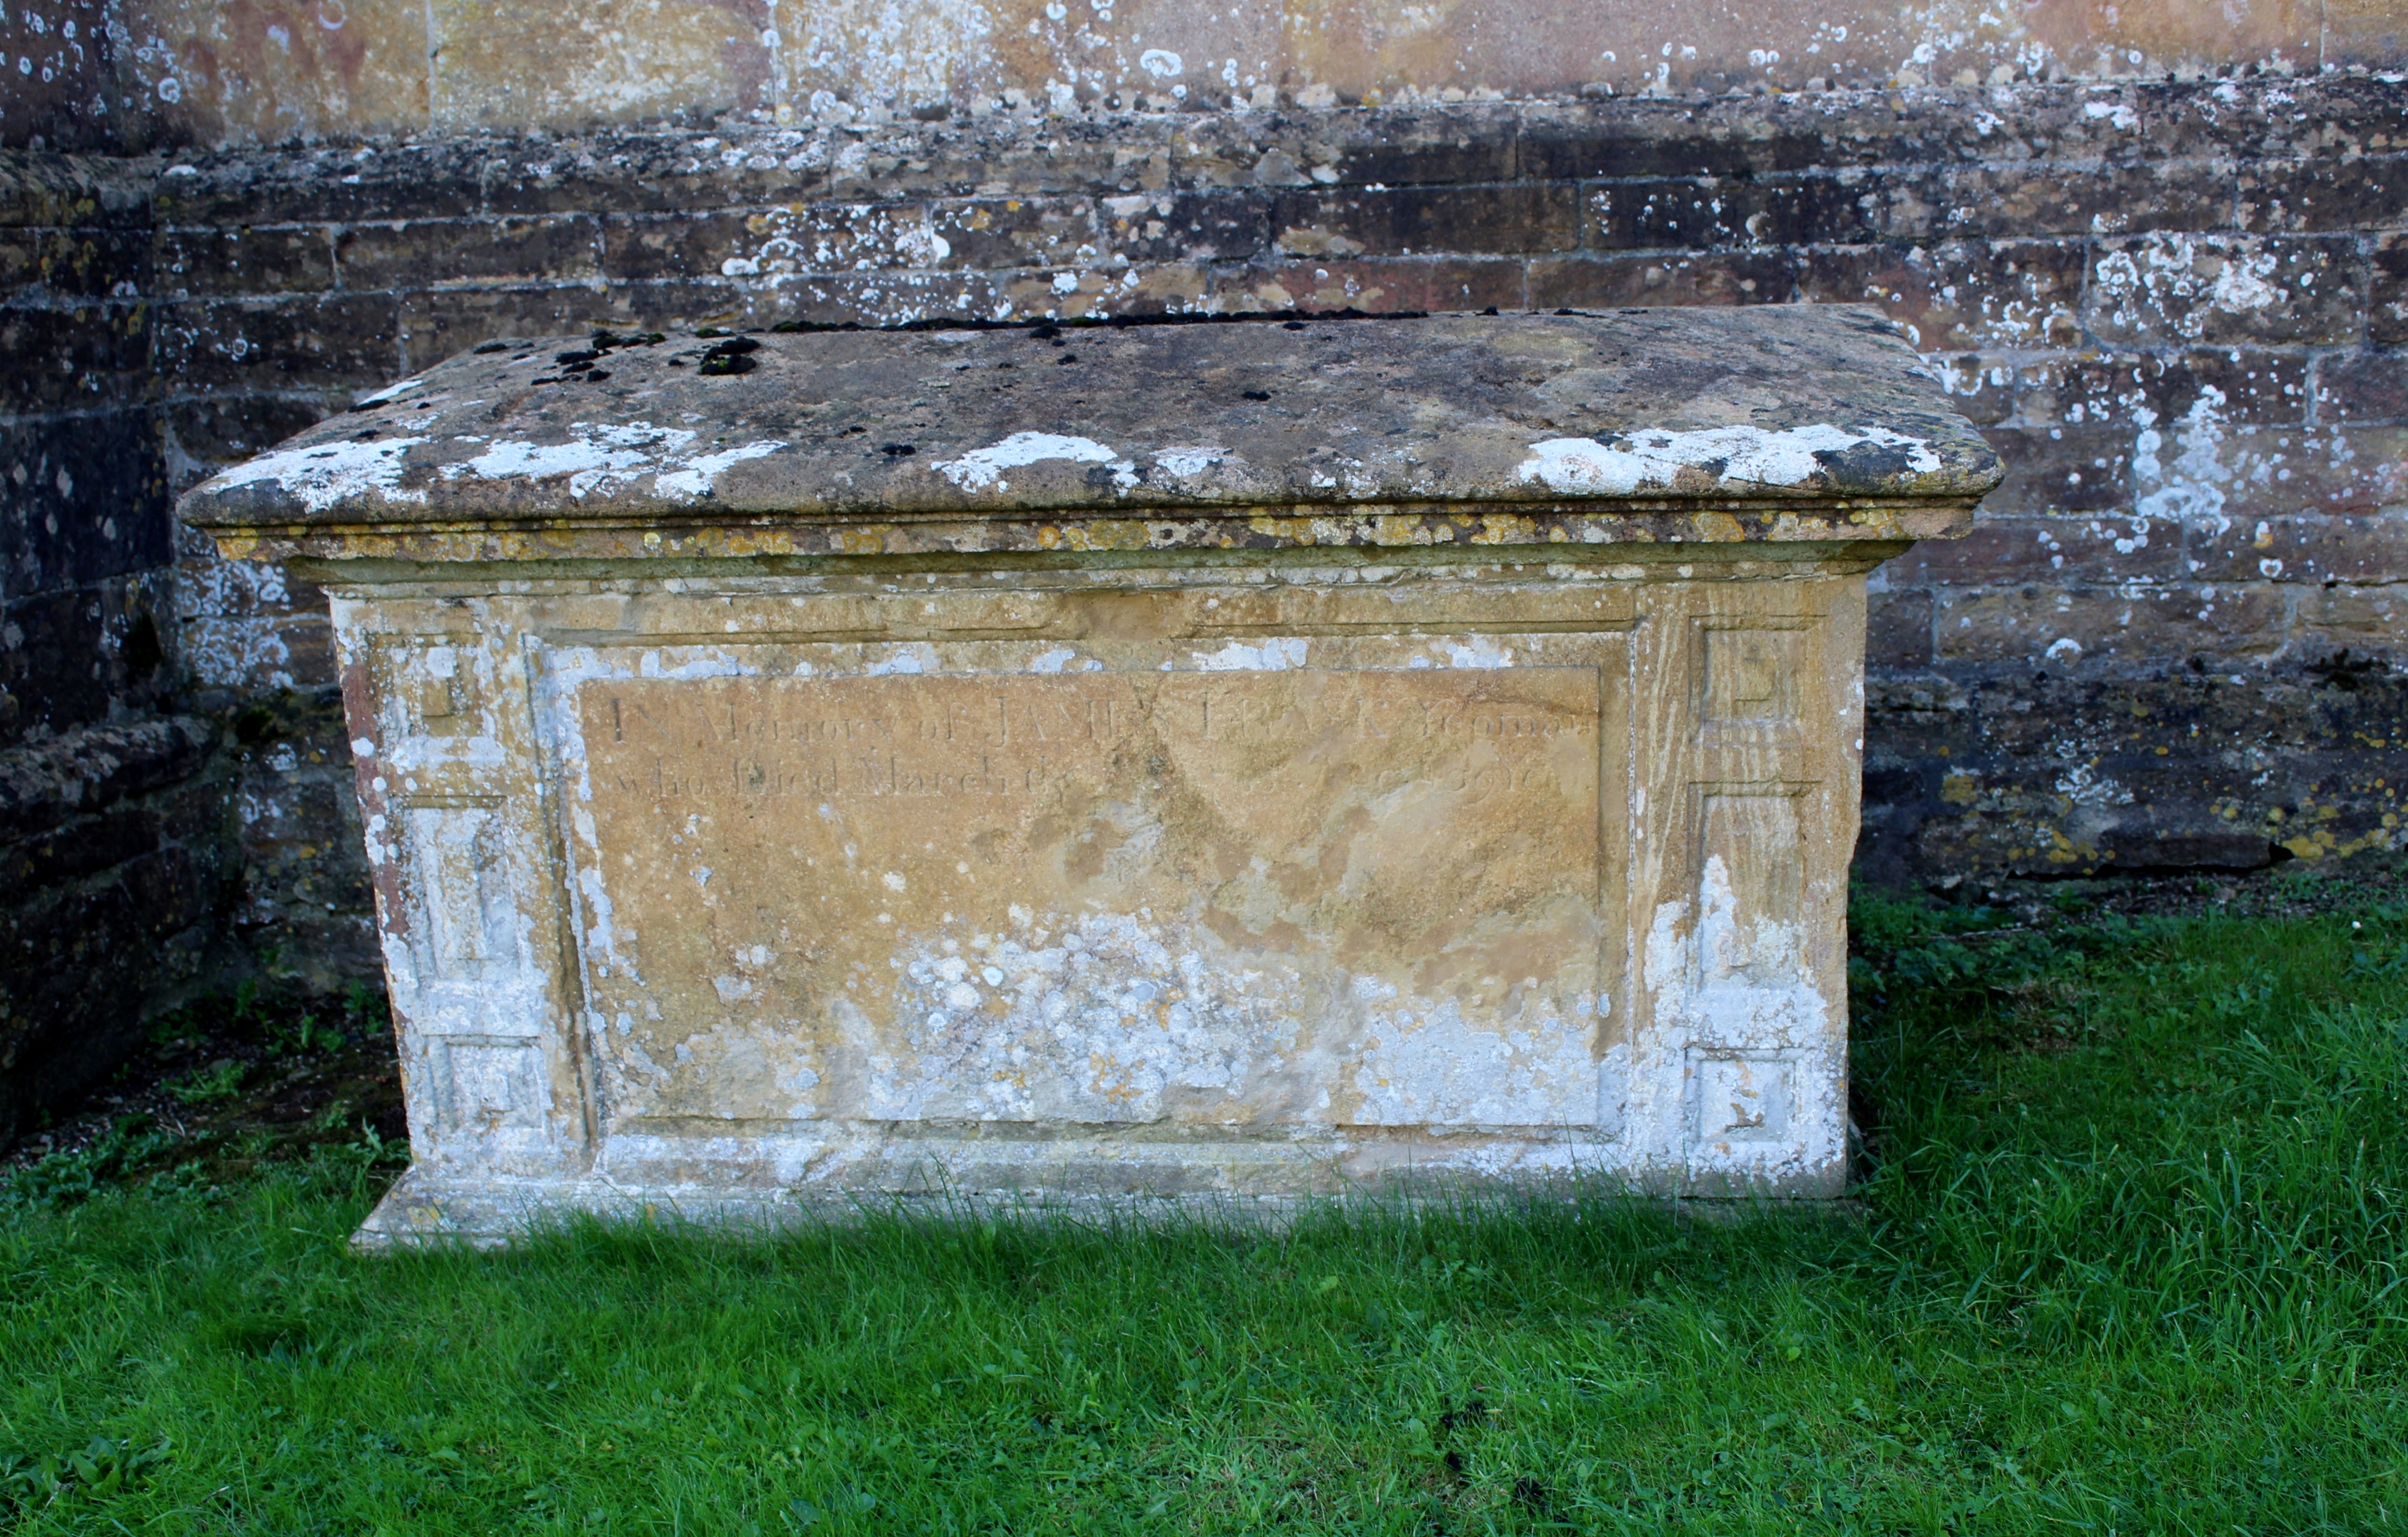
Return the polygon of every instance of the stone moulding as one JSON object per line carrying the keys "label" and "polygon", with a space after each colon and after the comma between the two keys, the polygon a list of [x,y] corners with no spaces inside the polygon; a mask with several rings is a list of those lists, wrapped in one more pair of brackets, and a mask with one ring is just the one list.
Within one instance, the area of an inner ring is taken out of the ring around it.
{"label": "stone moulding", "polygon": [[1877,315],[1792,309],[896,333],[609,338],[493,344],[396,385],[188,496],[181,511],[232,556],[294,560],[330,591],[417,1161],[362,1229],[363,1243],[498,1237],[563,1207],[741,1218],[880,1201],[1276,1204],[1367,1188],[1550,1187],[1595,1177],[1682,1196],[1831,1197],[1844,1181],[1844,891],[1856,822],[1866,571],[1916,539],[1961,534],[2000,465]]}

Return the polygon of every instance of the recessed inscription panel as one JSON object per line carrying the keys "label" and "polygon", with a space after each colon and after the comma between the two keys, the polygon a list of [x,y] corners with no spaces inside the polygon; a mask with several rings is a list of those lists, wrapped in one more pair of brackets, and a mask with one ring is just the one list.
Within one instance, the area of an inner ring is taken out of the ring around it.
{"label": "recessed inscription panel", "polygon": [[1601,672],[1586,666],[1489,668],[591,681],[577,689],[585,966],[605,1113],[612,1120],[1171,1123],[1201,1127],[1584,1126],[1598,1122],[1600,837],[1600,736]]}

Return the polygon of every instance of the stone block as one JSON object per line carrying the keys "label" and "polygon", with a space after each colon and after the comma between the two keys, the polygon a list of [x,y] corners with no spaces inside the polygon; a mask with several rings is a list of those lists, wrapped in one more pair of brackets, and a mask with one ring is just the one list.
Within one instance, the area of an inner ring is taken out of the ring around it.
{"label": "stone block", "polygon": [[2239,175],[2240,228],[2252,233],[2394,231],[2408,223],[2408,159],[2397,154],[2344,154],[2327,151],[2313,157],[2292,161],[2255,159],[2243,163]]}
{"label": "stone block", "polygon": [[392,381],[401,369],[398,301],[390,295],[329,294],[280,300],[193,300],[163,305],[158,312],[158,366],[181,391],[201,392],[227,389],[250,392],[285,388],[375,388]]}
{"label": "stone block", "polygon": [[[748,249],[778,237],[777,223],[803,224],[809,255],[810,216],[781,210],[716,210],[659,215],[613,215],[603,220],[604,269],[613,282],[642,282],[722,276],[722,266],[732,258],[744,259]],[[826,216],[836,222],[856,213],[859,222],[844,231],[841,245],[831,245],[821,266],[841,268],[855,250],[866,245],[890,260],[897,211],[865,205],[857,209],[829,209]]]}
{"label": "stone block", "polygon": [[140,0],[109,13],[120,72],[118,90],[147,103],[157,117],[147,137],[154,144],[280,144],[300,139],[350,139],[424,130],[428,121],[429,50],[423,7],[384,4],[340,7],[229,6],[208,0]]}
{"label": "stone block", "polygon": [[306,148],[272,154],[226,150],[180,158],[151,182],[149,192],[160,225],[207,230],[267,225],[465,217],[482,211],[485,179],[508,144],[431,140]]}
{"label": "stone block", "polygon": [[2328,237],[2222,237],[2172,233],[2100,243],[2083,310],[2088,328],[2102,341],[2112,344],[2342,344],[2358,340],[2363,330],[2365,290],[2352,239]]}
{"label": "stone block", "polygon": [[2372,242],[2366,309],[2366,339],[2372,343],[2386,346],[2408,342],[2408,236],[2388,232]]}
{"label": "stone block", "polygon": [[171,476],[170,491],[179,493],[193,481],[227,464],[249,457],[322,420],[349,401],[350,391],[339,392],[332,402],[299,394],[243,394],[214,392],[169,398],[161,409],[170,462],[182,467]]}
{"label": "stone block", "polygon": [[[59,866],[60,883],[18,892],[0,907],[0,1142],[12,1139],[40,1113],[73,1099],[115,1066],[138,1039],[144,1016],[198,981],[210,928],[223,898],[230,860],[223,838],[200,841],[162,840],[144,848],[137,838],[111,847],[129,856],[72,878]],[[95,840],[146,824],[138,810],[127,807],[125,814],[86,820]],[[196,783],[179,798],[208,797],[208,785]],[[19,778],[0,754],[0,781]]]}
{"label": "stone block", "polygon": [[1917,348],[1928,352],[2071,348],[2081,341],[2080,309],[2086,275],[2081,249],[2068,242],[1955,242],[1930,246],[1872,246],[1806,251],[1799,255],[1799,295],[1809,302],[1873,305],[1905,327]]}
{"label": "stone block", "polygon": [[155,294],[164,299],[321,293],[335,286],[331,231],[319,223],[273,226],[239,226],[215,229],[170,228],[157,236]]}
{"label": "stone block", "polygon": [[[890,261],[892,265],[980,270],[1046,266],[1060,268],[1093,265],[1110,250],[1105,217],[1092,199],[1056,198],[999,198],[940,202],[931,205],[921,217],[925,223],[904,232]],[[926,249],[920,248],[913,232],[923,226],[937,237]],[[858,269],[867,253],[846,266]]]}
{"label": "stone block", "polygon": [[0,745],[152,708],[172,683],[163,639],[166,573],[156,567],[108,577],[79,587],[57,588],[11,600],[0,609]]}
{"label": "stone block", "polygon": [[[584,286],[556,286],[435,290],[406,294],[398,300],[398,330],[403,355],[399,371],[422,369],[453,354],[494,339],[558,337],[598,329],[643,330],[663,308],[674,308],[654,285],[622,285],[606,292]],[[669,293],[682,296],[693,292],[687,285],[667,285]],[[709,291],[724,305],[727,290],[718,284]],[[711,314],[711,309],[688,306],[686,314]]]}
{"label": "stone block", "polygon": [[137,406],[79,414],[0,421],[0,601],[66,589],[162,565],[170,555],[166,478],[156,411]]}
{"label": "stone block", "polygon": [[2400,424],[2408,421],[2408,356],[2396,350],[2372,347],[2343,353],[2323,355],[2316,361],[2313,394],[2317,419],[2323,423]]}
{"label": "stone block", "polygon": [[71,300],[96,300],[151,291],[151,238],[148,231],[136,228],[30,226],[0,224],[0,304],[30,304]]}
{"label": "stone block", "polygon": [[1713,178],[1606,182],[1583,186],[1583,244],[1595,250],[1675,249],[1868,243],[1890,234],[1887,206],[1899,191],[1885,177],[1843,173],[1740,180]]}
{"label": "stone block", "polygon": [[1560,180],[1637,178],[1731,178],[1803,170],[1859,159],[1855,153],[1834,156],[1823,124],[1763,102],[1732,108],[1718,103],[1699,110],[1631,99],[1601,103],[1532,102],[1523,109],[1519,145],[1519,174],[1535,180]]}
{"label": "stone block", "polygon": [[[1461,185],[1507,182],[1516,177],[1516,136],[1524,117],[1514,107],[1469,105],[1442,109],[1384,108],[1363,112],[1213,114],[1180,123],[1170,140],[1172,175],[1183,185],[1234,188],[1270,187]],[[1534,175],[1526,163],[1519,173]]]}
{"label": "stone block", "polygon": [[2039,515],[1988,511],[1986,508],[1965,539],[1928,542],[1894,559],[1884,569],[1885,579],[1895,586],[1975,587],[2005,584],[2047,586],[2171,582],[2197,573],[2185,564],[2183,526],[2172,522],[2128,514]]}
{"label": "stone block", "polygon": [[2064,671],[2103,668],[2164,668],[2173,659],[2195,655],[2220,658],[2267,656],[2280,650],[2286,639],[2286,600],[2267,583],[2234,585],[2200,583],[2172,587],[2099,589],[2028,586],[1998,591],[1939,589],[1934,628],[1936,656],[1944,664],[2012,664]]}
{"label": "stone block", "polygon": [[1172,187],[1181,130],[1194,120],[1158,115],[1035,119],[1016,114],[997,114],[989,118],[884,126],[865,135],[847,130],[828,136],[828,175],[841,193],[899,196],[1124,195]]}
{"label": "stone block", "polygon": [[1731,251],[1708,252],[1534,257],[1527,263],[1528,304],[1533,309],[1723,306],[1788,302],[1796,294],[1796,261],[1786,251]]}
{"label": "stone block", "polygon": [[1315,256],[1478,254],[1570,251],[1580,245],[1580,217],[1574,189],[1560,185],[1512,183],[1488,187],[1398,187],[1283,193],[1271,198],[1268,221],[1274,246],[1284,254]]}
{"label": "stone block", "polygon": [[32,412],[84,409],[102,402],[139,398],[142,387],[138,380],[150,363],[151,316],[140,302],[97,301],[70,308],[0,307],[0,356],[11,359],[11,366],[0,371],[0,411]]}
{"label": "stone block", "polygon": [[2027,238],[2042,236],[2113,237],[2151,230],[2229,231],[2235,229],[2236,173],[2229,161],[2133,160],[2119,154],[2103,162],[2038,163],[1993,160],[1944,168],[1933,195],[1942,211],[1930,233],[1943,237]]}
{"label": "stone block", "polygon": [[715,291],[695,286],[635,295],[661,317],[657,324],[691,324],[680,317],[709,317],[721,325],[763,326],[783,323],[901,325],[939,319],[961,320],[1079,318],[1099,309],[1111,313],[1119,294],[1118,275],[1100,271],[1070,272],[1071,283],[1063,286],[1058,269],[988,272],[891,268],[883,271],[813,277],[762,285],[726,285]]}
{"label": "stone block", "polygon": [[1270,245],[1269,210],[1265,194],[1248,191],[1187,193],[1168,190],[1158,193],[1127,194],[1103,199],[1101,206],[1107,246],[1112,254],[1148,265],[1250,260],[1267,253]]}
{"label": "stone block", "polygon": [[362,834],[352,785],[351,754],[337,690],[328,688],[274,693],[249,700],[232,718],[236,765],[233,798],[236,838],[244,857],[241,888],[233,900],[232,926],[248,949],[277,954],[279,970],[297,972],[316,985],[332,988],[376,970],[379,965],[367,870],[358,855]]}
{"label": "stone block", "polygon": [[1868,595],[1866,666],[1874,670],[1928,667],[1932,657],[1933,598],[1928,591],[1878,588]]}
{"label": "stone block", "polygon": [[1956,408],[1976,425],[1988,426],[2001,424],[2014,414],[2018,394],[2017,367],[2010,359],[1995,354],[1971,352],[1932,357],[1928,360]]}
{"label": "stone block", "polygon": [[2152,425],[2175,434],[2177,423],[2291,424],[2307,419],[2310,358],[2302,352],[2255,348],[2189,349],[2170,352],[2064,353],[2037,359],[2020,366],[2015,380],[2018,422],[2037,429],[2061,424],[2129,424],[2134,431]]}
{"label": "stone block", "polygon": [[37,228],[146,231],[152,225],[147,177],[141,169],[111,155],[50,153],[22,151],[0,156],[0,227],[15,230]]}
{"label": "stone block", "polygon": [[598,279],[603,269],[600,223],[589,216],[571,215],[528,219],[508,218],[347,225],[335,234],[332,244],[341,287],[352,291],[409,290],[432,287],[545,282],[584,282]]}
{"label": "stone block", "polygon": [[2337,648],[2350,648],[2362,655],[2373,652],[2400,657],[2408,647],[2408,591],[2395,585],[2329,586],[2320,583],[2300,593],[2294,626],[2295,642],[2303,654],[2327,654]]}
{"label": "stone block", "polygon": [[767,106],[770,62],[762,36],[774,25],[769,7],[751,2],[715,7],[698,0],[601,0],[573,7],[494,7],[466,0],[436,0],[426,10],[427,47],[441,62],[434,72],[430,119],[440,129],[457,132],[490,127],[582,127],[595,122],[656,118],[671,112],[706,113]]}
{"label": "stone block", "polygon": [[2174,478],[2198,477],[2198,488],[2178,485],[2178,501],[2197,501],[2201,487],[2219,493],[2208,497],[2225,517],[2243,518],[2315,510],[2335,513],[2381,508],[2408,501],[2408,427],[2391,425],[2335,426],[2303,429],[2238,428],[2198,443],[2193,467],[2175,464]]}
{"label": "stone block", "polygon": [[1313,311],[1438,312],[1524,308],[1526,290],[1523,266],[1513,258],[1440,257],[1328,259],[1252,263],[1242,266],[1207,268],[1211,304],[1223,312]]}
{"label": "stone block", "polygon": [[2408,582],[2408,512],[2395,510],[2356,515],[2317,513],[2284,514],[2229,522],[2220,529],[2212,524],[2195,525],[2186,532],[2186,572],[2200,581],[2366,584]]}
{"label": "stone block", "polygon": [[2007,467],[2007,479],[1985,504],[1992,512],[2093,512],[2130,507],[2133,498],[2132,466],[2134,433],[2128,427],[2109,426],[2036,427],[1991,427],[1985,434]]}

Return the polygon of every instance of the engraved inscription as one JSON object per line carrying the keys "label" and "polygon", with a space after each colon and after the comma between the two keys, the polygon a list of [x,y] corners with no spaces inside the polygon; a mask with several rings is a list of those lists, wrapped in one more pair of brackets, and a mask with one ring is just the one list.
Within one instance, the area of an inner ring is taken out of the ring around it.
{"label": "engraved inscription", "polygon": [[591,810],[595,922],[584,940],[609,1113],[652,1116],[1186,1120],[1228,1124],[1597,1124],[1598,1094],[1593,1050],[1599,970],[1600,674],[1591,667],[1489,669],[594,681],[577,694]]}

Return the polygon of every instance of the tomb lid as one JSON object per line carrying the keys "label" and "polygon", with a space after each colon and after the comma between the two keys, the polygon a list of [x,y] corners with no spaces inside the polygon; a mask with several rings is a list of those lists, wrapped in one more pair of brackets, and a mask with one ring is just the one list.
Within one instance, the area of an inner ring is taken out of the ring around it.
{"label": "tomb lid", "polygon": [[[187,495],[180,513],[239,553],[319,549],[343,531],[859,522],[1291,518],[1464,507],[1601,516],[1708,509],[1781,518],[1818,510],[1849,524],[1724,537],[1893,538],[1960,531],[1972,502],[2000,480],[2000,463],[1890,323],[1868,309],[1798,307],[944,329],[611,335],[484,345],[392,386]],[[1905,526],[1869,512],[1919,508],[1955,514]]]}

